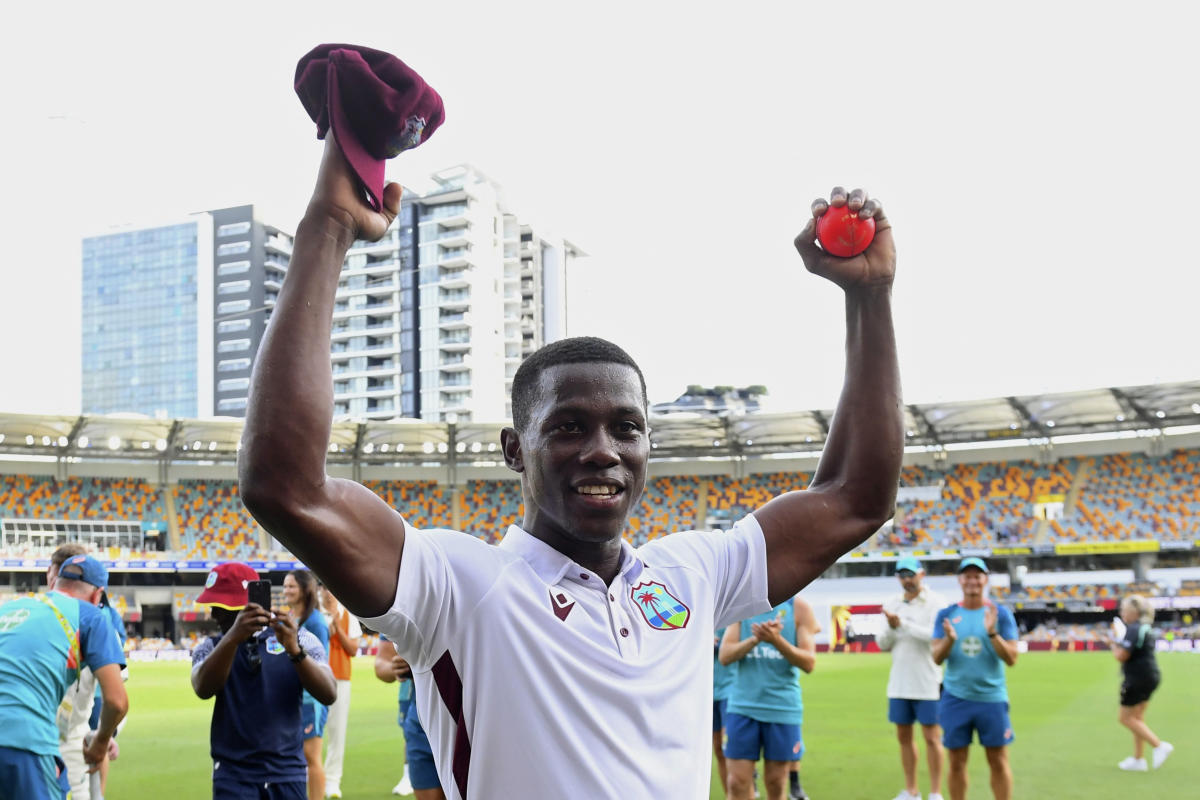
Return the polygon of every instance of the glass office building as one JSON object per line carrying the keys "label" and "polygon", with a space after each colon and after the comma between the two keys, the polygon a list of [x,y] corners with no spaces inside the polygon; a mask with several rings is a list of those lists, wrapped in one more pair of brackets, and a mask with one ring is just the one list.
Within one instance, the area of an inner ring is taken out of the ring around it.
{"label": "glass office building", "polygon": [[140,413],[161,417],[198,417],[212,414],[212,364],[211,309],[197,299],[211,294],[211,217],[202,214],[154,227],[144,227],[84,238],[82,256],[82,328],[81,332],[82,404],[83,413]]}

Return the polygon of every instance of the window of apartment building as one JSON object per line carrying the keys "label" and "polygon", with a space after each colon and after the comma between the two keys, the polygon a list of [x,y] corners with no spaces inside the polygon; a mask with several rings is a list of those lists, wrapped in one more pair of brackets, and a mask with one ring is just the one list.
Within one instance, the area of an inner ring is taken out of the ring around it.
{"label": "window of apartment building", "polygon": [[251,228],[251,222],[246,221],[224,224],[218,227],[217,232],[217,238],[223,238],[248,233]]}
{"label": "window of apartment building", "polygon": [[248,389],[249,383],[249,378],[233,378],[220,380],[218,383],[218,392],[236,391],[243,391]]}
{"label": "window of apartment building", "polygon": [[241,299],[243,300],[225,301],[217,305],[217,311],[218,315],[224,315],[234,313],[247,311],[250,307],[250,299]]}
{"label": "window of apartment building", "polygon": [[248,358],[239,358],[235,359],[225,359],[218,361],[217,368],[217,372],[229,372],[245,370],[250,367],[251,360]]}
{"label": "window of apartment building", "polygon": [[217,405],[218,411],[236,411],[245,410],[247,406],[247,398],[242,397],[240,398],[228,398],[219,400]]}
{"label": "window of apartment building", "polygon": [[245,338],[222,341],[218,343],[217,350],[219,353],[242,352],[250,349],[250,339]]}
{"label": "window of apartment building", "polygon": [[218,323],[217,330],[219,334],[239,332],[247,330],[251,327],[251,322],[249,318],[243,318],[239,319],[222,321]]}
{"label": "window of apartment building", "polygon": [[220,283],[217,288],[217,294],[221,295],[238,294],[249,291],[251,283],[249,280],[239,280],[235,281],[229,281]]}
{"label": "window of apartment building", "polygon": [[222,264],[217,267],[217,276],[223,276],[241,274],[248,272],[252,263],[247,260],[240,260]]}
{"label": "window of apartment building", "polygon": [[251,245],[249,241],[241,241],[222,244],[217,249],[217,257],[247,253]]}

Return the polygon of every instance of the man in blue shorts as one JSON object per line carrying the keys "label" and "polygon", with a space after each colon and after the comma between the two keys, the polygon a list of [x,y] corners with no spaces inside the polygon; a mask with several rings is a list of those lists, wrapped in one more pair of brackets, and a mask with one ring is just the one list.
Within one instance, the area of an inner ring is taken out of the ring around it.
{"label": "man in blue shorts", "polygon": [[727,791],[728,781],[727,766],[724,754],[724,718],[728,699],[735,677],[735,668],[721,663],[719,659],[720,642],[726,629],[720,627],[714,636],[713,729],[713,750],[716,761],[723,797]]}
{"label": "man in blue shorts", "polygon": [[887,623],[875,637],[880,650],[892,652],[892,662],[887,689],[889,721],[895,725],[900,748],[905,788],[894,800],[921,800],[917,778],[918,748],[914,735],[914,723],[920,723],[925,744],[930,777],[929,800],[942,800],[941,787],[943,756],[937,712],[940,695],[941,668],[933,662],[931,638],[936,614],[946,605],[946,601],[923,584],[924,570],[919,560],[910,556],[897,560],[896,574],[903,591],[883,602],[882,612]]}
{"label": "man in blue shorts", "polygon": [[120,671],[125,662],[114,631],[96,606],[107,583],[107,570],[97,560],[82,554],[69,557],[61,567],[50,592],[16,599],[0,606],[0,800],[60,800],[69,792],[68,777],[59,753],[59,731],[55,719],[61,701],[82,667],[90,668],[101,688],[104,704],[97,734],[84,750],[84,761],[91,771],[103,760],[117,726],[129,707]]}
{"label": "man in blue shorts", "polygon": [[[815,666],[814,636],[820,629],[810,605],[798,596],[764,613],[727,628],[721,642],[718,659],[725,665],[737,663],[736,676],[727,704],[724,722],[726,737],[725,753],[728,773],[728,796],[733,800],[751,800],[754,788],[754,767],[761,755],[764,761],[763,776],[767,800],[788,800],[789,765],[801,760],[804,750],[801,733],[803,709],[799,679],[800,671],[811,673]],[[797,772],[791,796],[805,798]]]}
{"label": "man in blue shorts", "polygon": [[320,642],[307,630],[297,628],[296,622],[249,602],[247,584],[258,579],[257,573],[247,565],[230,561],[213,568],[196,603],[209,605],[222,633],[203,640],[193,652],[192,688],[200,699],[215,697],[210,735],[210,749],[213,762],[213,800],[307,800],[307,779],[301,725],[301,696],[306,689],[322,704],[329,705],[336,699],[336,683]]}
{"label": "man in blue shorts", "polygon": [[949,789],[951,800],[965,800],[967,789],[967,764],[970,744],[975,731],[985,749],[990,769],[992,793],[997,800],[1012,800],[1013,780],[1006,749],[1014,739],[1008,712],[1009,708],[1004,666],[1015,666],[1018,654],[1018,633],[1015,619],[1009,609],[995,606],[986,596],[989,568],[981,558],[971,557],[962,560],[958,569],[958,578],[963,596],[962,600],[939,611],[933,627],[933,661],[945,665],[944,689],[939,708],[939,717],[944,733],[943,743],[949,753]]}
{"label": "man in blue shorts", "polygon": [[399,795],[415,794],[417,800],[446,800],[437,772],[428,738],[420,722],[416,707],[412,700],[412,671],[407,662],[396,653],[395,645],[385,637],[381,635],[374,665],[376,677],[385,682],[399,682],[399,722],[404,733],[406,762],[404,774],[392,793]]}

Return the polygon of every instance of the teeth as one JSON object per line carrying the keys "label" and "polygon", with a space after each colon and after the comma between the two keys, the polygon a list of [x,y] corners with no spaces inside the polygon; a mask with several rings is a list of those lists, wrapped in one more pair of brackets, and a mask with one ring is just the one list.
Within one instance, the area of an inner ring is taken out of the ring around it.
{"label": "teeth", "polygon": [[589,495],[615,495],[618,490],[616,487],[604,485],[590,485],[577,487],[577,491],[582,494]]}

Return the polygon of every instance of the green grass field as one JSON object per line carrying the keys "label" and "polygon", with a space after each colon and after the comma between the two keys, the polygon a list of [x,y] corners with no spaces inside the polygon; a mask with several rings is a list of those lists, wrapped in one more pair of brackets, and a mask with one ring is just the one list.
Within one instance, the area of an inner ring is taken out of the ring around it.
{"label": "green grass field", "polygon": [[[1165,682],[1150,704],[1147,721],[1161,736],[1175,743],[1177,751],[1161,770],[1145,774],[1123,773],[1114,765],[1131,751],[1131,737],[1117,723],[1117,663],[1106,653],[1027,653],[1009,674],[1013,722],[1017,737],[1011,752],[1018,798],[1099,800],[1135,796],[1173,800],[1200,796],[1200,657],[1190,654],[1159,655]],[[886,723],[885,689],[889,659],[885,655],[820,656],[815,674],[804,679],[806,755],[803,770],[805,788],[815,800],[889,800],[902,788],[898,753],[891,727]],[[110,772],[108,796],[114,799],[168,797],[172,800],[199,800],[210,797],[208,739],[211,702],[198,701],[189,688],[187,663],[133,663],[130,673],[131,718],[120,738],[123,753]],[[368,657],[356,661],[343,792],[346,800],[385,799],[402,772],[402,737],[396,722],[395,687],[375,680]],[[981,750],[972,754],[971,798],[990,798],[984,757]],[[711,798],[724,796],[714,788]]]}

